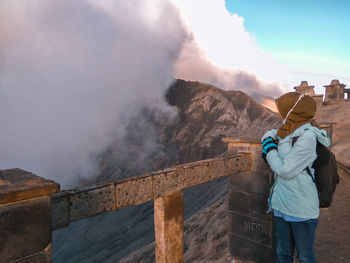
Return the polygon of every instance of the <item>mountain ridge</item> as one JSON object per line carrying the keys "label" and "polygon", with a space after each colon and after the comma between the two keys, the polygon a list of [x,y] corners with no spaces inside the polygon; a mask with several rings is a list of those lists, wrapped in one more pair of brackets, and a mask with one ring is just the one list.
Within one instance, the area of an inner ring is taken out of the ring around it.
{"label": "mountain ridge", "polygon": [[[149,171],[161,169],[177,164],[211,158],[225,154],[227,150],[227,146],[220,138],[241,136],[260,137],[267,129],[279,126],[280,120],[277,114],[259,104],[241,91],[228,91],[206,84],[181,80],[176,80],[165,95],[165,99],[178,113],[175,118],[151,108],[145,109],[136,118],[129,120],[127,136],[121,141],[117,141],[100,156],[100,171],[94,179],[95,182],[119,180],[131,176],[136,176]],[[127,207],[116,211],[73,223],[69,227],[54,232],[53,241],[53,259],[57,262],[116,262],[126,257],[134,251],[141,249],[154,241],[153,211],[152,201],[136,207]],[[227,195],[227,177],[206,184],[200,185],[184,190],[184,214],[185,220],[195,217],[198,212],[203,211],[218,202]],[[154,146],[147,156],[142,156],[149,146],[144,140],[147,135],[154,136]],[[187,242],[187,250],[192,251],[191,242]],[[216,221],[221,224],[222,218]],[[140,127],[140,121],[144,124]],[[137,163],[140,158],[141,162]]]}

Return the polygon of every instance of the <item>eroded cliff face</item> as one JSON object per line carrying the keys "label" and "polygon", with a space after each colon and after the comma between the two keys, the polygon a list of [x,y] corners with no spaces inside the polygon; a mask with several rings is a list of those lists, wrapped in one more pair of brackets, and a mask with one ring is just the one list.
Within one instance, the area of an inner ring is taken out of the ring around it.
{"label": "eroded cliff face", "polygon": [[186,162],[216,156],[226,151],[227,145],[220,140],[225,137],[247,137],[260,138],[267,128],[277,127],[280,122],[278,115],[265,107],[262,106],[250,97],[241,91],[228,91],[220,89],[211,85],[180,80],[178,80],[169,89],[166,96],[169,104],[175,106],[179,113],[179,121],[175,124],[173,133],[168,141],[178,146],[183,155],[180,161]]}
{"label": "eroded cliff face", "polygon": [[[128,133],[122,142],[116,140],[100,157],[100,169],[98,175],[90,181],[107,181],[116,180],[131,176],[136,176],[148,171],[160,169],[180,163],[184,163],[218,156],[226,153],[227,145],[220,140],[224,137],[260,137],[268,129],[279,126],[280,120],[277,114],[262,106],[243,92],[239,91],[227,91],[202,83],[177,80],[169,89],[165,96],[166,100],[177,112],[176,116],[150,109],[145,109],[128,123]],[[117,262],[123,258],[127,262],[154,262],[154,252],[151,245],[154,240],[153,211],[153,204],[150,202],[139,206],[124,208],[116,212],[101,215],[74,223],[67,228],[55,232],[53,242],[53,256],[54,262]],[[225,213],[221,213],[217,217],[213,217],[214,210],[208,207],[217,204],[224,210],[221,200],[227,195],[227,179],[223,178],[208,184],[200,185],[184,191],[185,213],[185,248],[187,252],[186,258],[200,257],[205,258],[208,254],[207,248],[219,251],[214,256],[218,258],[225,257],[227,245],[225,239],[214,237],[215,229],[222,229],[218,232],[224,232]],[[207,232],[209,227],[213,236],[202,240],[203,246],[197,237],[199,232]],[[153,143],[152,147],[145,142],[144,136],[153,136]],[[207,217],[211,225],[204,225],[203,217]],[[201,217],[200,223],[196,224],[197,217]],[[149,148],[153,149],[148,154],[144,154]],[[209,208],[210,212],[199,212]],[[144,123],[140,127],[140,119]],[[138,251],[129,256],[132,251]]]}

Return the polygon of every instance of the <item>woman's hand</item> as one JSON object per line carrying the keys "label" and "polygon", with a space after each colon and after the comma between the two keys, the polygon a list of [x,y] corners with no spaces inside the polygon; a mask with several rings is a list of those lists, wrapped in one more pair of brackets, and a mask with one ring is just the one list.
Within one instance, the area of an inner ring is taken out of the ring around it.
{"label": "woman's hand", "polygon": [[263,148],[262,153],[262,157],[267,164],[267,160],[266,157],[268,153],[269,152],[274,149],[277,150],[277,144],[274,138],[270,137],[267,137],[267,138],[263,140],[262,145]]}

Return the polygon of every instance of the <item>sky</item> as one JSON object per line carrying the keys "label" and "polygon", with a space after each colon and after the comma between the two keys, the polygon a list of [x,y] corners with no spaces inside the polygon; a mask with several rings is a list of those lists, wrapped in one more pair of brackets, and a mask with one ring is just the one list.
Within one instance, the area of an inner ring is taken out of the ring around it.
{"label": "sky", "polygon": [[348,13],[350,9],[350,1],[342,0],[331,1],[327,0],[318,1],[314,0],[297,0],[293,1],[281,0],[277,1],[269,0],[252,0],[246,1],[226,0],[225,4],[228,11],[232,14],[236,14],[244,19],[244,27],[254,38],[258,47],[265,52],[271,54],[280,62],[287,65],[294,76],[295,81],[304,76],[305,80],[309,80],[309,84],[316,86],[316,91],[323,92],[323,88],[319,85],[323,82],[323,86],[329,84],[332,78],[338,78],[342,83],[350,85],[350,84],[345,82],[350,80],[350,47],[349,49],[350,37],[349,31],[350,25],[350,17]]}

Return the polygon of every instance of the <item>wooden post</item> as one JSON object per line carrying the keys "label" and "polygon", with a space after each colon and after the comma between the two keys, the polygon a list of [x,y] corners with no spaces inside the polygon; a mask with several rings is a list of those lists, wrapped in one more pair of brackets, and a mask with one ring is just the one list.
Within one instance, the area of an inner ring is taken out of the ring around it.
{"label": "wooden post", "polygon": [[157,198],[154,201],[154,222],[155,226],[156,256],[156,263],[184,263],[184,249],[183,210],[183,192],[178,192],[168,196]]}

